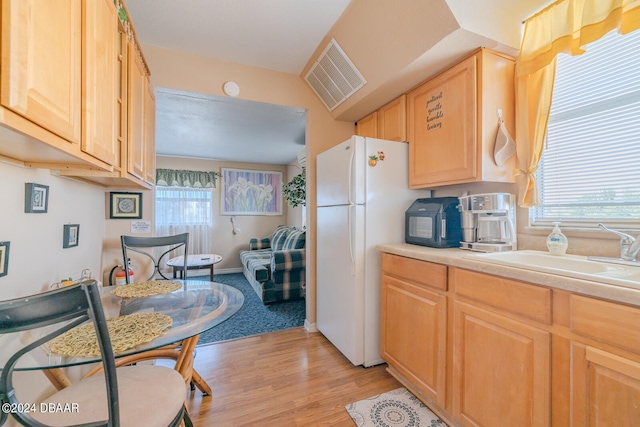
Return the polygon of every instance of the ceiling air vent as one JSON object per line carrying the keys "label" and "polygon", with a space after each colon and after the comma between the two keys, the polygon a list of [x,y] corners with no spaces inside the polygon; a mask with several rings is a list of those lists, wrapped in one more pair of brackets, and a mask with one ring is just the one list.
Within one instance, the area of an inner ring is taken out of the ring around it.
{"label": "ceiling air vent", "polygon": [[334,39],[332,39],[327,47],[323,52],[304,78],[331,112],[335,108],[366,84],[366,81]]}

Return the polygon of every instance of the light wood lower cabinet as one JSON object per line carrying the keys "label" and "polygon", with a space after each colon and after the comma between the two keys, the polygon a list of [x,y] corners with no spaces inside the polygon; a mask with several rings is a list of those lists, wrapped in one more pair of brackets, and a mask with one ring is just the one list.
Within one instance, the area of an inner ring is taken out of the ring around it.
{"label": "light wood lower cabinet", "polygon": [[453,337],[453,417],[464,426],[550,426],[550,333],[523,323],[456,300],[454,304]]}
{"label": "light wood lower cabinet", "polygon": [[632,306],[482,273],[384,253],[382,259],[382,353],[391,373],[451,426],[478,427],[513,426],[630,427],[640,425],[640,307]]}
{"label": "light wood lower cabinet", "polygon": [[636,426],[640,424],[640,363],[628,359],[599,349],[574,342],[572,346],[571,397],[572,406],[570,423],[571,427],[622,426]]}
{"label": "light wood lower cabinet", "polygon": [[[445,403],[446,331],[446,297],[430,290],[425,287],[383,275],[382,282],[382,334],[381,339],[382,357],[395,367],[401,374],[412,381],[425,394],[442,405]],[[415,327],[421,325],[420,329]]]}

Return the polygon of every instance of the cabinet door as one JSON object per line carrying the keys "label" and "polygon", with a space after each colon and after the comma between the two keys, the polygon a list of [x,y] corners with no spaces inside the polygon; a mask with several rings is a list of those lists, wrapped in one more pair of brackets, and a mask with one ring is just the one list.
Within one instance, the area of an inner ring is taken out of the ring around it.
{"label": "cabinet door", "polygon": [[144,165],[145,169],[145,180],[150,183],[155,183],[156,176],[155,167],[155,97],[153,87],[148,83],[146,92],[145,103],[145,161]]}
{"label": "cabinet door", "polygon": [[550,426],[550,333],[506,317],[457,301],[454,303],[453,338],[453,417],[463,426],[481,426],[485,427],[502,426]]}
{"label": "cabinet door", "polygon": [[63,138],[74,143],[80,143],[81,132],[81,0],[42,1],[29,0],[4,0],[2,4],[2,58],[1,99],[2,105]]}
{"label": "cabinet door", "polygon": [[374,112],[369,115],[363,118],[357,122],[356,127],[356,135],[359,136],[377,138],[377,112]]}
{"label": "cabinet door", "polygon": [[444,407],[445,403],[446,359],[446,297],[430,291],[425,288],[382,274],[382,321],[381,344],[382,356],[387,362],[428,396]]}
{"label": "cabinet door", "polygon": [[118,132],[117,128],[118,120],[117,114],[118,84],[119,63],[118,58],[118,17],[113,1],[108,0],[83,1],[83,70],[84,74],[83,95],[83,132],[82,147],[83,151],[109,164],[113,165],[116,161]]}
{"label": "cabinet door", "polygon": [[378,111],[377,123],[378,125],[377,138],[394,141],[398,141],[402,142],[407,140],[406,133],[407,124],[406,121],[406,95],[402,95],[402,96],[382,107]]}
{"label": "cabinet door", "polygon": [[572,375],[571,400],[572,404],[571,427],[589,427],[604,426],[627,427],[637,426],[640,420],[640,363],[588,346],[572,343]]}
{"label": "cabinet door", "polygon": [[144,140],[145,103],[147,88],[147,81],[145,68],[135,46],[130,43],[128,51],[128,64],[129,69],[128,84],[128,172],[141,179],[145,180],[144,161],[145,152],[144,149],[145,138]]}
{"label": "cabinet door", "polygon": [[408,125],[410,184],[410,188],[418,188],[437,184],[439,185],[474,181],[477,176],[477,148],[476,143],[477,103],[477,57],[472,56],[422,85],[407,94]]}

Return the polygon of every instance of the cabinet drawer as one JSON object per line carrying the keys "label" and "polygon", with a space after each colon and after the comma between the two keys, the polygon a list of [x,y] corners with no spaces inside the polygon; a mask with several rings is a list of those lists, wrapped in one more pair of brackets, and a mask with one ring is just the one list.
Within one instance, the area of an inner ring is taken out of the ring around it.
{"label": "cabinet drawer", "polygon": [[599,300],[578,295],[570,295],[570,330],[576,333],[635,352],[640,354],[640,309],[606,301]]}
{"label": "cabinet drawer", "polygon": [[456,294],[466,297],[515,314],[548,324],[552,324],[551,294],[552,290],[508,279],[456,268],[451,268],[450,279]]}
{"label": "cabinet drawer", "polygon": [[432,287],[443,290],[447,290],[447,268],[445,265],[437,264],[419,260],[383,253],[382,258],[382,268],[383,272],[391,275]]}

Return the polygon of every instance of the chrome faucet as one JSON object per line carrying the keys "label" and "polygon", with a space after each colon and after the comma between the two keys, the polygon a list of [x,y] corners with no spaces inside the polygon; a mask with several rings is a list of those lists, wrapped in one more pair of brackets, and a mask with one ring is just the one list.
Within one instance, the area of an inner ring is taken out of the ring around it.
{"label": "chrome faucet", "polygon": [[640,238],[635,238],[628,234],[615,230],[608,228],[603,224],[599,222],[598,227],[603,230],[617,235],[621,238],[620,243],[620,259],[627,261],[638,262],[637,256],[640,251]]}

